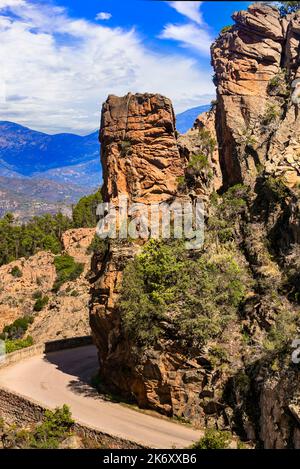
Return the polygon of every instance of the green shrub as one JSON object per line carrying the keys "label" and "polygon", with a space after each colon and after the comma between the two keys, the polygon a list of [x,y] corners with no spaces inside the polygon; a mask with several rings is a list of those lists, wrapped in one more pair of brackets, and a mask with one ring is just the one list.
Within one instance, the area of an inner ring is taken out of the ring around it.
{"label": "green shrub", "polygon": [[277,312],[275,321],[272,325],[268,332],[266,339],[264,342],[264,346],[267,350],[272,351],[278,351],[287,346],[288,346],[297,335],[297,333],[299,326],[299,315],[291,311],[284,309],[282,306]]}
{"label": "green shrub", "polygon": [[1,441],[5,449],[13,449],[17,448],[28,449],[57,449],[63,440],[72,435],[71,431],[74,423],[68,406],[65,405],[61,408],[57,408],[53,411],[49,410],[44,411],[41,422],[25,429],[23,428],[19,429],[15,424],[11,425],[6,424],[1,418],[0,421]]}
{"label": "green shrub", "polygon": [[194,449],[227,449],[231,441],[231,435],[229,432],[212,429],[207,429],[204,436],[197,442],[191,447]]}
{"label": "green shrub", "polygon": [[13,277],[17,278],[21,278],[23,274],[22,273],[22,272],[18,266],[14,266],[11,270],[10,273]]}
{"label": "green shrub", "polygon": [[177,179],[178,188],[179,190],[183,190],[185,187],[186,183],[185,176],[179,176]]}
{"label": "green shrub", "polygon": [[[15,223],[13,215],[8,212],[0,221],[0,265],[9,263],[21,257],[28,257],[40,250],[49,250],[58,255],[61,250],[61,236],[64,231],[72,227],[72,221],[68,218],[59,213],[53,216],[49,214],[34,218],[26,224],[20,225]],[[19,276],[18,270],[14,270],[16,273]]]}
{"label": "green shrub", "polygon": [[33,323],[33,317],[31,316],[26,316],[19,318],[12,323],[13,324],[8,325],[3,328],[3,333],[1,337],[9,339],[17,339],[23,337],[29,326],[29,325]]}
{"label": "green shrub", "polygon": [[225,243],[233,239],[234,239],[234,232],[232,228],[223,228],[225,229],[221,229],[218,233],[218,237],[221,243]]}
{"label": "green shrub", "polygon": [[37,299],[33,307],[33,308],[35,312],[39,312],[43,310],[43,308],[47,305],[49,301],[49,297],[47,296],[43,297],[41,297]]}
{"label": "green shrub", "polygon": [[232,25],[227,25],[225,26],[221,29],[220,34],[223,34],[231,30],[232,29]]}
{"label": "green shrub", "polygon": [[265,186],[271,194],[273,199],[278,202],[282,202],[283,201],[287,198],[289,194],[289,190],[281,178],[277,177],[277,178],[271,176],[266,179]]}
{"label": "green shrub", "polygon": [[107,248],[107,240],[101,239],[99,236],[95,235],[90,245],[87,249],[87,254],[104,254]]}
{"label": "green shrub", "polygon": [[280,110],[277,105],[268,103],[265,109],[265,112],[262,118],[262,124],[267,125],[275,121],[280,115]]}
{"label": "green shrub", "polygon": [[84,264],[75,262],[74,258],[67,254],[59,256],[55,257],[54,263],[56,270],[57,277],[53,287],[53,292],[57,292],[64,283],[68,281],[73,281],[77,279],[82,273],[84,269]]}
{"label": "green shrub", "polygon": [[53,411],[49,410],[45,410],[44,419],[42,423],[36,427],[31,437],[30,446],[32,448],[42,449],[53,448],[58,448],[60,441],[70,435],[70,431],[74,423],[71,414],[69,407],[65,405],[61,408],[57,408]]}
{"label": "green shrub", "polygon": [[214,151],[215,148],[217,143],[215,139],[212,137],[210,132],[209,131],[202,128],[200,130],[199,128],[198,135],[199,139],[201,142],[204,150],[210,154]]}
{"label": "green shrub", "polygon": [[281,78],[279,74],[277,74],[272,77],[272,78],[269,82],[269,87],[274,88],[275,88],[281,84]]}
{"label": "green shrub", "polygon": [[30,336],[29,336],[25,339],[11,339],[5,340],[6,349],[6,353],[11,353],[21,349],[29,347],[33,345],[33,338]]}
{"label": "green shrub", "polygon": [[188,253],[181,242],[164,242],[156,240],[151,240],[145,246],[142,252],[125,267],[119,304],[123,328],[133,341],[141,345],[152,344],[162,336],[171,337],[184,343],[200,347],[210,339],[221,336],[229,322],[236,317],[239,305],[245,296],[245,273],[234,258],[233,254],[225,249],[218,254],[206,253],[196,259],[190,259]]}
{"label": "green shrub", "polygon": [[189,168],[192,168],[198,172],[208,168],[209,167],[208,158],[206,155],[200,154],[193,154],[191,157],[189,162],[188,165]]}
{"label": "green shrub", "polygon": [[43,294],[42,291],[38,290],[34,292],[32,296],[32,298],[36,300],[42,298]]}

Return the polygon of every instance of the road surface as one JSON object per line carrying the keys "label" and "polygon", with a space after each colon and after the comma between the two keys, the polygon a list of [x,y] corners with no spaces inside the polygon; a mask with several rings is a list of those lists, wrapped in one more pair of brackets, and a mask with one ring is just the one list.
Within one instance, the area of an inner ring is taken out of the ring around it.
{"label": "road surface", "polygon": [[11,391],[15,391],[50,408],[67,404],[70,408],[74,419],[81,423],[91,426],[104,432],[154,448],[186,448],[194,441],[200,438],[200,432],[186,426],[175,423],[170,420],[144,414],[119,404],[103,400],[92,387],[88,384],[92,375],[96,373],[98,366],[96,348],[92,345],[78,348],[49,353],[45,356],[38,356],[27,359],[9,367],[0,370],[0,385]]}

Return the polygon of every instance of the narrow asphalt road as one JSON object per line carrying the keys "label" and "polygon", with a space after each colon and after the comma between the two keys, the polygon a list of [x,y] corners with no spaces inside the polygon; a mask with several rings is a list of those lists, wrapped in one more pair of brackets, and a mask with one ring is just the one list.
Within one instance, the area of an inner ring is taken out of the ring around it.
{"label": "narrow asphalt road", "polygon": [[19,393],[40,403],[50,408],[66,404],[70,406],[74,418],[78,421],[110,434],[114,435],[155,448],[186,448],[194,441],[200,438],[200,432],[186,426],[164,419],[139,412],[116,403],[103,400],[89,384],[91,376],[96,373],[98,366],[96,348],[92,345],[50,353],[45,356],[38,356],[27,359],[12,366],[0,370],[0,386]]}

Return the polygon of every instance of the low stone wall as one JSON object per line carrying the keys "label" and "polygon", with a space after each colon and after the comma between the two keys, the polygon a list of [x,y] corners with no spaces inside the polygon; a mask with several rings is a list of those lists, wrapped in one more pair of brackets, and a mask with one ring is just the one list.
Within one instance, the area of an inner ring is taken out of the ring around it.
{"label": "low stone wall", "polygon": [[4,360],[0,362],[0,368],[6,367],[18,362],[24,359],[43,354],[61,350],[79,347],[93,344],[92,336],[80,336],[82,337],[77,337],[58,340],[34,345],[30,347],[24,348],[12,353],[6,355]]}
{"label": "low stone wall", "polygon": [[[12,392],[3,388],[0,388],[0,416],[9,424],[15,424],[21,428],[33,424],[40,422],[43,420],[46,408],[33,400],[30,400],[14,392]],[[130,441],[125,440],[116,436],[110,435],[93,428],[80,423],[76,422],[74,426],[74,430],[79,436],[89,438],[94,440],[104,448],[114,449],[135,449],[142,448],[142,446]]]}
{"label": "low stone wall", "polygon": [[[9,424],[15,424],[20,427],[25,427],[32,424],[35,424],[43,420],[46,408],[39,403],[4,388],[0,388],[0,416]],[[39,344],[28,347],[6,355],[5,360],[0,363],[0,368],[7,367],[27,358],[57,351],[67,349],[85,346],[93,344],[92,336],[84,336],[47,342],[43,344]],[[74,425],[74,431],[82,437],[86,437],[94,440],[104,448],[114,449],[130,449],[143,448],[139,444],[102,432],[92,427],[76,422]]]}

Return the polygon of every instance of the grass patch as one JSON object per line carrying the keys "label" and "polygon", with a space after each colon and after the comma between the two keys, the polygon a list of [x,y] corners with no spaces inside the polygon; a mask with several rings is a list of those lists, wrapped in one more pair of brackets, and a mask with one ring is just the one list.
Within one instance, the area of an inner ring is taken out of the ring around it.
{"label": "grass patch", "polygon": [[11,353],[21,349],[29,347],[33,345],[33,338],[30,336],[29,336],[25,339],[9,339],[5,340],[6,349],[6,353]]}

